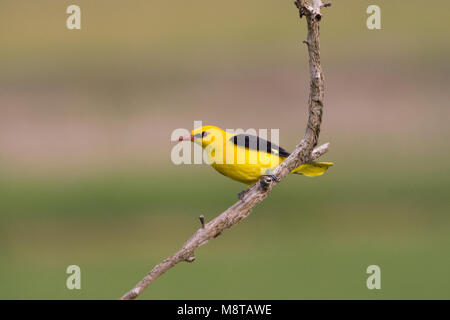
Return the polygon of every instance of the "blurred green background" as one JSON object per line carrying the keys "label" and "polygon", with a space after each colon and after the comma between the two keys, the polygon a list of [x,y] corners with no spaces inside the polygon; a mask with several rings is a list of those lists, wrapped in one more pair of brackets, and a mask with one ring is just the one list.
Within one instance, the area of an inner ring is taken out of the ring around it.
{"label": "blurred green background", "polygon": [[[36,1],[6,0],[0,1],[0,299],[114,299],[120,297],[160,261],[177,250],[199,226],[198,216],[203,213],[208,221],[234,203],[244,186],[221,176],[205,165],[175,166],[170,159],[172,131],[177,128],[192,129],[194,119],[225,128],[280,128],[280,145],[291,151],[305,131],[308,81],[305,20],[300,20],[291,0],[170,1],[156,0]],[[450,188],[449,111],[450,85],[448,1],[435,1],[433,15],[424,11],[423,1],[378,1],[352,0],[335,2],[325,11],[321,29],[321,46],[326,85],[326,93],[321,142],[331,142],[331,151],[322,158],[337,163],[322,178],[287,177],[245,221],[199,249],[195,263],[179,265],[160,278],[141,297],[148,299],[329,299],[336,298],[349,299],[450,299]],[[77,3],[82,9],[82,30],[66,30],[66,6]],[[382,30],[366,29],[366,9],[371,3],[381,6]],[[66,290],[67,265],[81,266],[82,290]],[[366,268],[373,264],[381,266],[381,290],[366,289]]]}

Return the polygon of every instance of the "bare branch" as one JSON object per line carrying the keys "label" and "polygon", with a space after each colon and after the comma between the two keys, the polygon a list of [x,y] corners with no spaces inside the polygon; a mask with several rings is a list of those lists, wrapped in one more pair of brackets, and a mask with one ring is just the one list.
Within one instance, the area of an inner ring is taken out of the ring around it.
{"label": "bare branch", "polygon": [[330,7],[332,3],[328,2],[325,2],[325,3],[320,0],[312,0],[312,2],[311,3],[305,0],[296,0],[294,3],[297,7],[299,9],[299,13],[300,17],[301,18],[306,15],[311,17],[313,21],[314,20],[320,21],[322,17],[320,10],[323,7]]}
{"label": "bare branch", "polygon": [[326,143],[314,149],[312,153],[311,158],[314,160],[320,157],[327,152],[328,152],[330,143]]}
{"label": "bare branch", "polygon": [[255,205],[261,202],[270,194],[271,190],[279,181],[287,176],[290,172],[301,164],[308,163],[316,159],[328,151],[329,143],[325,144],[315,149],[319,137],[322,114],[324,92],[323,75],[320,63],[319,25],[321,18],[320,8],[328,5],[319,0],[314,0],[310,3],[304,0],[295,1],[301,17],[306,16],[308,28],[307,40],[309,57],[310,85],[310,91],[308,105],[308,120],[305,135],[290,156],[275,169],[273,174],[277,179],[273,180],[263,177],[244,194],[241,199],[217,217],[205,224],[203,216],[199,217],[202,225],[184,245],[180,250],[156,266],[132,289],[121,298],[122,300],[134,299],[140,295],[153,281],[180,262],[184,261],[191,262],[195,260],[194,251],[198,248],[219,235],[225,230],[235,225],[247,217]]}

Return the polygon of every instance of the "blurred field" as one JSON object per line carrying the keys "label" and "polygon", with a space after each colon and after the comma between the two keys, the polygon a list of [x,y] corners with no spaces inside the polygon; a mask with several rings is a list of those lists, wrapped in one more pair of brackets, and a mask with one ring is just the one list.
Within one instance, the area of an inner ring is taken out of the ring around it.
{"label": "blurred field", "polygon": [[[206,166],[174,166],[170,160],[172,130],[181,127],[191,129],[194,119],[226,128],[280,128],[280,145],[291,151],[305,130],[308,87],[307,58],[304,46],[305,21],[299,21],[291,1],[228,1],[220,4],[209,1],[76,1],[82,7],[82,31],[65,30],[65,9],[72,1],[4,1],[0,5],[0,168],[0,298],[116,299],[129,289],[154,265],[177,250],[199,226],[198,216],[203,213],[209,220],[233,204],[244,185],[227,180]],[[321,142],[331,141],[331,151],[322,158],[337,163],[321,178],[288,177],[244,222],[198,250],[195,263],[179,265],[157,281],[142,296],[149,299],[241,299],[324,299],[401,298],[450,299],[450,202],[449,137],[449,53],[448,2],[439,1],[435,15],[425,15],[420,1],[378,1],[382,11],[382,31],[370,31],[365,28],[366,8],[372,1],[337,1],[326,12],[322,27],[322,49],[326,86],[326,97]],[[65,287],[67,265],[78,264],[82,271],[82,291],[69,291]],[[366,288],[366,268],[373,263],[382,269],[382,290],[373,292]]]}

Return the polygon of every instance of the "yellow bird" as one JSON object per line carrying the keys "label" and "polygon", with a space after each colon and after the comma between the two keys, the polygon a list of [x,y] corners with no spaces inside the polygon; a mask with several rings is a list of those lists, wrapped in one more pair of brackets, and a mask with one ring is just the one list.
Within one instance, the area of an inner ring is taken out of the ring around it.
{"label": "yellow bird", "polygon": [[[180,137],[179,141],[191,141],[199,145],[207,152],[209,164],[220,173],[234,180],[244,183],[249,186],[255,183],[264,175],[272,177],[272,179],[277,180],[272,174],[272,170],[274,169],[289,156],[288,152],[282,148],[266,140],[259,137],[247,134],[235,134],[226,132],[219,128],[214,126],[203,126],[192,131],[190,136]],[[301,165],[292,171],[292,173],[301,174],[309,177],[320,176],[334,163],[328,162],[314,162]]]}

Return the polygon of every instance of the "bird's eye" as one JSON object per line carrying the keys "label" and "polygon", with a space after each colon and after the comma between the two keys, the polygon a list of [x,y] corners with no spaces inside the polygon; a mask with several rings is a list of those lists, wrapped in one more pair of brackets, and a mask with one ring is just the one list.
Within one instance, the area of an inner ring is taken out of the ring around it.
{"label": "bird's eye", "polygon": [[203,132],[202,133],[202,138],[208,135],[209,133],[205,131]]}

